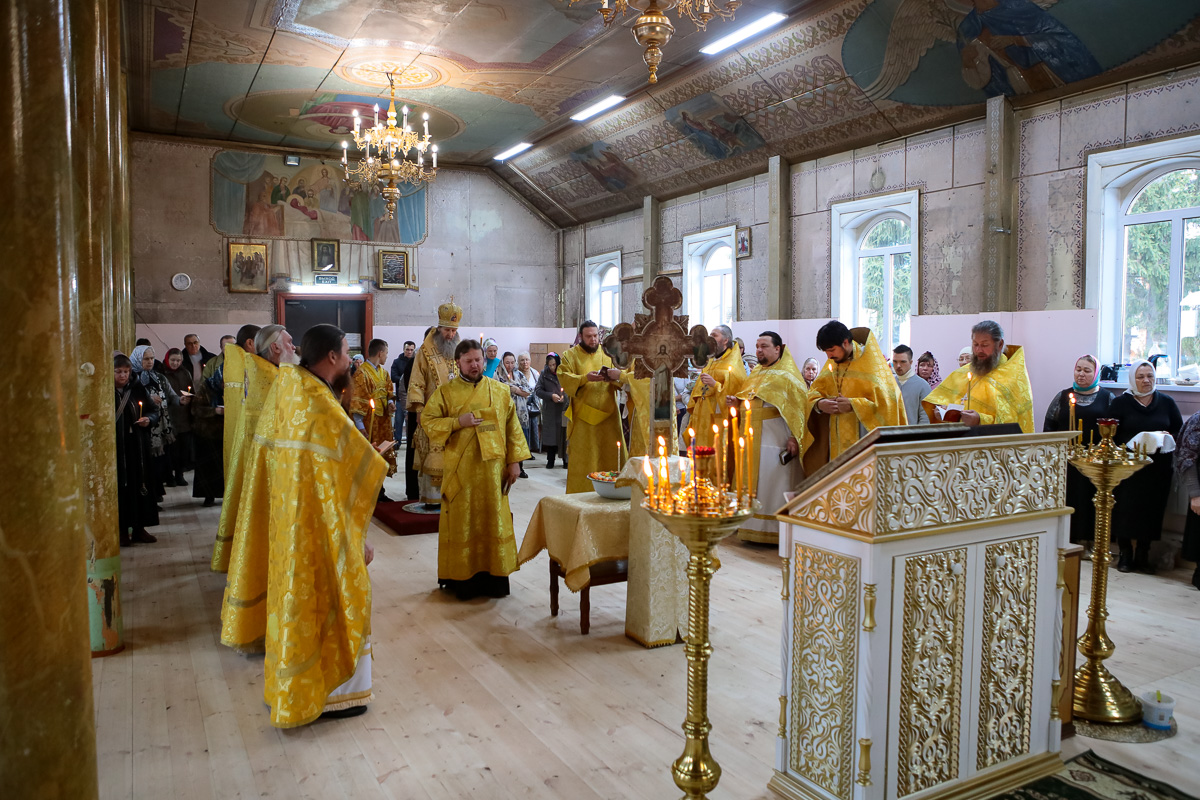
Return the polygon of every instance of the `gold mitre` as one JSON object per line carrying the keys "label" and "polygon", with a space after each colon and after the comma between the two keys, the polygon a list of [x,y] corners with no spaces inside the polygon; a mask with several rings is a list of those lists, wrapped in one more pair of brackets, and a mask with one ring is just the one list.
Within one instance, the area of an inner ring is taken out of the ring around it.
{"label": "gold mitre", "polygon": [[457,329],[462,319],[463,311],[459,305],[455,304],[452,297],[450,301],[439,306],[438,311],[438,326],[441,327]]}

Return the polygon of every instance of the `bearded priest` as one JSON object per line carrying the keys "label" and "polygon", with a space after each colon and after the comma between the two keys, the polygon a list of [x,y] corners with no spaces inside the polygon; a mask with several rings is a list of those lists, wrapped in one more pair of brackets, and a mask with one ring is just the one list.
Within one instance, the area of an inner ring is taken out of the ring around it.
{"label": "bearded priest", "polygon": [[615,396],[618,389],[621,373],[614,365],[611,358],[600,348],[599,328],[593,320],[585,320],[579,327],[580,343],[564,352],[558,371],[559,382],[569,401],[567,434],[570,459],[568,469],[566,493],[594,491],[588,476],[592,471],[612,471],[617,469],[617,444],[623,437]]}
{"label": "bearded priest", "polygon": [[[424,407],[435,391],[454,377],[454,353],[459,340],[458,330],[464,311],[452,301],[442,304],[438,310],[438,326],[429,332],[415,356],[410,377],[407,399],[407,410],[415,414],[419,420]],[[433,446],[419,423],[410,438],[409,447],[415,451],[414,467],[419,474],[420,499],[428,509],[435,509],[441,502],[440,488],[443,478],[443,454],[440,446]]]}
{"label": "bearded priest", "polygon": [[255,437],[270,444],[268,461],[269,539],[265,637],[265,701],[270,707],[270,723],[279,728],[306,725],[321,716],[352,716],[363,712],[371,697],[370,657],[371,587],[367,567],[374,555],[365,537],[388,464],[356,429],[337,399],[351,381],[349,349],[344,332],[333,325],[317,324],[302,337],[300,366],[282,365]]}
{"label": "bearded priest", "polygon": [[[689,426],[696,431],[696,446],[714,446],[713,425],[721,426],[723,420],[728,418],[727,409],[727,399],[738,395],[747,378],[740,350],[734,342],[731,329],[725,325],[719,325],[713,328],[711,335],[717,346],[717,353],[704,366],[693,388],[688,404],[688,410],[691,414]],[[639,454],[643,451],[636,450],[630,451]]]}
{"label": "bearded priest", "polygon": [[[388,343],[381,339],[372,339],[368,344],[367,353],[363,363],[354,374],[354,391],[351,403],[351,412],[355,425],[374,447],[392,441],[394,437],[392,423],[396,395],[389,371],[384,367],[388,354]],[[388,477],[396,473],[396,457],[393,448],[383,453],[388,465]],[[391,502],[389,498],[381,488],[378,500],[382,502]]]}
{"label": "bearded priest", "polygon": [[438,583],[462,600],[478,596],[503,597],[509,594],[509,574],[517,569],[517,551],[508,491],[521,473],[521,462],[531,457],[508,385],[484,376],[483,346],[475,340],[463,340],[455,349],[457,377],[437,389],[425,405],[420,424],[433,447],[440,448],[444,455],[444,475],[441,488],[442,506],[439,522]]}
{"label": "bearded priest", "polygon": [[952,405],[961,405],[961,422],[968,425],[1017,423],[1025,434],[1034,432],[1031,388],[1022,346],[1005,346],[1003,329],[993,320],[984,320],[971,327],[971,360],[947,376],[922,402],[931,422],[942,422],[942,408]]}
{"label": "bearded priest", "polygon": [[738,530],[738,538],[747,541],[778,544],[779,523],[774,515],[787,502],[783,494],[794,489],[804,476],[800,461],[813,439],[806,429],[809,407],[807,384],[778,333],[765,330],[756,341],[756,354],[758,362],[736,396],[728,399],[738,407],[738,426],[744,426],[748,409],[754,449],[749,455],[756,467],[751,487],[762,508]]}
{"label": "bearded priest", "polygon": [[907,425],[907,418],[900,389],[873,333],[867,328],[850,329],[833,319],[818,330],[816,345],[827,354],[827,361],[809,389],[809,398],[812,408],[809,425],[815,440],[814,451],[805,463],[805,469],[812,473],[819,464],[835,459],[868,432],[878,427]]}

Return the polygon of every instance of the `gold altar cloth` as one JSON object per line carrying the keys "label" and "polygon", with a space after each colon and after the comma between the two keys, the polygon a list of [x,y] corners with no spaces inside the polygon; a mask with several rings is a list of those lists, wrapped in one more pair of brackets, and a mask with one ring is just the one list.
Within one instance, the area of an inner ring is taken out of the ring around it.
{"label": "gold altar cloth", "polygon": [[578,592],[590,582],[590,566],[600,562],[627,559],[629,555],[629,529],[630,501],[605,499],[592,492],[545,497],[538,503],[525,533],[518,555],[518,565],[535,558],[542,550],[547,550],[551,558],[560,564],[565,575],[565,585],[573,592]]}

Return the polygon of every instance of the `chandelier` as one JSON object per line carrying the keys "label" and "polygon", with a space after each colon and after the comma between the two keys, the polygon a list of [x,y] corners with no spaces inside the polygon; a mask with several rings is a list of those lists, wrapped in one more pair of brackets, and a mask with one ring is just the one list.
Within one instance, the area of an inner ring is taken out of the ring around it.
{"label": "chandelier", "polygon": [[[397,199],[402,195],[397,183],[419,184],[431,182],[436,178],[438,145],[432,143],[428,129],[429,113],[422,113],[423,136],[412,129],[408,121],[409,109],[407,105],[401,106],[402,119],[397,126],[394,75],[388,75],[391,91],[391,99],[386,118],[386,125],[380,123],[378,103],[374,108],[374,126],[360,131],[361,120],[357,109],[353,111],[353,139],[362,156],[352,167],[348,159],[348,142],[343,141],[342,163],[347,182],[352,186],[376,185],[387,202],[387,219],[394,219]],[[431,168],[426,169],[424,155],[427,150],[431,153]]]}
{"label": "chandelier", "polygon": [[[674,25],[664,12],[675,9],[680,17],[686,17],[694,23],[698,30],[705,30],[708,22],[715,17],[725,20],[732,20],[736,10],[741,4],[740,0],[727,0],[722,4],[714,0],[601,0],[600,12],[606,28],[610,26],[618,14],[625,14],[631,6],[640,13],[632,28],[636,41],[645,48],[643,59],[649,69],[649,84],[657,83],[657,70],[662,58],[661,47],[669,42],[675,30]],[[567,0],[568,6],[592,0]]]}

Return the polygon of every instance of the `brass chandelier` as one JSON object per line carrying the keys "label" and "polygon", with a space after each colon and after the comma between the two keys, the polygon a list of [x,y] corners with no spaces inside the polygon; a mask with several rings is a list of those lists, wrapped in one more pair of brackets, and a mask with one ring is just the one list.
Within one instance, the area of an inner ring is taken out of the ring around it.
{"label": "brass chandelier", "polygon": [[[632,28],[636,41],[645,48],[643,59],[649,69],[649,84],[657,83],[657,71],[662,58],[661,47],[667,45],[676,29],[665,12],[675,9],[679,15],[692,21],[699,30],[705,30],[708,22],[715,17],[731,22],[737,9],[741,4],[740,0],[726,0],[723,4],[713,0],[601,0],[600,12],[606,28],[610,26],[618,14],[624,15],[630,7],[640,12]],[[569,5],[592,0],[567,0]]]}
{"label": "brass chandelier", "polygon": [[[431,182],[436,178],[438,145],[432,143],[428,128],[429,113],[422,113],[423,135],[413,130],[408,121],[409,109],[407,105],[401,107],[402,118],[398,126],[395,102],[395,76],[389,75],[391,100],[386,117],[386,125],[379,122],[379,105],[375,107],[374,126],[360,131],[361,121],[357,110],[353,111],[353,138],[363,157],[352,166],[348,159],[348,142],[342,142],[343,151],[342,162],[347,182],[353,185],[376,185],[387,202],[387,219],[394,219],[397,199],[402,195],[397,183],[419,184]],[[431,168],[426,168],[424,156],[427,150],[431,155]]]}

